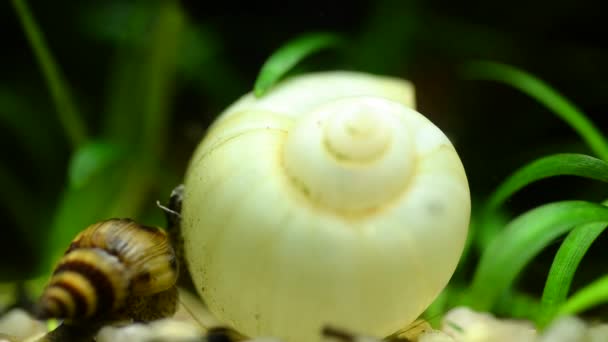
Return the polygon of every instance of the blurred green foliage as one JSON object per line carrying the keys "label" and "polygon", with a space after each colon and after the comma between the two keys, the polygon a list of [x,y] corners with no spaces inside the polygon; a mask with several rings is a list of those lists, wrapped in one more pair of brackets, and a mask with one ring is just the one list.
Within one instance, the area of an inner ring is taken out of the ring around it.
{"label": "blurred green foliage", "polygon": [[[233,8],[228,4],[218,13],[198,3],[171,1],[40,2],[13,0],[14,7],[0,12],[7,24],[0,91],[0,141],[9,148],[0,165],[0,213],[5,216],[0,263],[0,281],[23,279],[46,273],[72,237],[89,224],[108,217],[131,217],[147,224],[163,225],[162,213],[155,207],[182,178],[190,154],[215,115],[244,92],[252,90],[256,73],[271,52],[291,38],[314,32],[334,32],[345,38],[338,50],[318,53],[295,70],[343,68],[410,78],[416,86],[418,107],[454,141],[465,165],[474,197],[473,220],[467,250],[450,286],[428,311],[431,318],[460,302],[514,317],[536,318],[540,326],[559,312],[579,312],[601,301],[606,291],[602,259],[607,252],[594,246],[605,242],[602,206],[581,201],[553,203],[513,217],[539,205],[559,200],[587,200],[597,203],[606,198],[606,189],[592,182],[554,176],[573,175],[606,181],[607,144],[599,128],[607,126],[605,101],[608,52],[601,48],[602,35],[588,18],[596,10],[574,4],[554,4],[551,9],[525,2],[502,8],[500,4],[448,5],[436,2],[387,0],[351,3],[348,16],[340,5],[308,3],[279,11],[261,4]],[[275,66],[262,90],[310,53],[331,45],[334,36],[304,38],[286,53],[290,62]],[[512,265],[504,291],[488,286],[513,253],[538,235],[529,235],[532,224],[544,238],[537,249]],[[564,214],[560,222],[551,221],[556,208],[583,206],[589,215]],[[525,92],[543,105],[497,85],[466,80],[472,78],[499,81]],[[552,226],[567,221],[570,233],[560,248]],[[599,280],[567,305],[568,289],[578,290],[595,278]],[[468,62],[480,59],[518,65],[542,77],[537,78],[504,64]],[[491,191],[517,167],[537,159],[509,177],[493,195]],[[511,251],[493,251],[505,241],[515,241]],[[571,102],[543,82],[541,78],[572,98]],[[553,113],[568,123],[564,125],[547,113]],[[607,312],[601,308],[590,313],[601,316]],[[477,303],[470,299],[486,291]]]}

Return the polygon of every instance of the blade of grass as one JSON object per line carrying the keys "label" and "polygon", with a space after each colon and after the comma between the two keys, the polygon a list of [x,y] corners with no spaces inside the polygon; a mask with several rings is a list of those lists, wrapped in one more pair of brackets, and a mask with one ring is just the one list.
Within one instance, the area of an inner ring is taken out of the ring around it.
{"label": "blade of grass", "polygon": [[506,316],[512,319],[524,319],[529,320],[537,316],[540,309],[540,304],[537,298],[530,295],[513,290],[514,291],[506,291],[497,301],[495,309],[493,313],[499,316]]}
{"label": "blade of grass", "polygon": [[81,143],[85,141],[87,135],[85,125],[81,118],[69,92],[68,87],[60,72],[59,68],[55,62],[47,46],[42,33],[39,29],[31,13],[25,0],[13,0],[13,5],[25,32],[30,45],[33,50],[52,96],[61,123],[65,133],[73,148],[77,148]]}
{"label": "blade of grass", "polygon": [[[113,204],[116,198],[120,196],[126,170],[129,165],[125,163],[117,163],[115,167],[109,168],[100,173],[94,174],[89,182],[80,187],[72,187],[65,190],[61,195],[48,228],[40,230],[42,237],[37,237],[44,239],[43,256],[40,260],[39,270],[38,274],[48,274],[52,266],[58,259],[75,236],[89,225],[95,222],[112,217],[108,215],[109,209]],[[119,217],[133,217],[130,212],[124,211]]]}
{"label": "blade of grass", "polygon": [[311,33],[296,38],[288,42],[273,53],[263,65],[254,85],[254,93],[256,97],[261,97],[282,77],[299,62],[306,57],[325,48],[336,46],[341,40],[337,35],[326,33]]}
{"label": "blade of grass", "polygon": [[496,190],[491,194],[486,204],[485,211],[494,211],[516,192],[533,182],[551,177],[565,175],[577,176],[608,182],[608,163],[602,160],[589,156],[581,154],[555,154],[538,159],[524,166],[517,170],[498,186]]}
{"label": "blade of grass", "polygon": [[559,236],[579,225],[594,222],[608,222],[608,207],[593,203],[582,201],[565,201],[547,204],[526,212],[509,223],[489,245],[487,249],[482,254],[471,285],[471,305],[474,309],[485,311],[491,310],[499,297],[509,288],[526,264],[544,248]]}
{"label": "blade of grass", "polygon": [[[139,2],[128,5],[124,8],[114,9],[120,12],[120,17],[125,21],[118,23],[124,36],[130,38],[121,44],[117,44],[117,50],[113,59],[113,64],[110,70],[108,80],[106,107],[104,113],[103,134],[105,138],[124,146],[130,146],[139,145],[142,133],[138,126],[145,120],[144,116],[142,102],[146,100],[147,92],[147,74],[151,50],[150,43],[155,43],[154,39],[149,39],[151,27],[156,27],[155,19],[158,15],[158,7],[147,2],[144,4]],[[108,11],[99,7],[95,7],[96,16],[101,16]],[[116,21],[108,17],[98,19],[107,22]]]}
{"label": "blade of grass", "polygon": [[155,184],[155,179],[158,175],[160,162],[165,150],[168,132],[169,105],[172,93],[172,84],[176,71],[176,53],[180,42],[179,38],[184,26],[184,18],[181,8],[176,1],[166,1],[161,3],[152,45],[146,63],[144,77],[141,83],[145,85],[143,92],[143,120],[141,130],[141,138],[138,144],[137,157],[132,166],[125,174],[125,181],[120,196],[115,201],[109,212],[112,216],[125,211],[139,212],[145,205],[149,191]]}
{"label": "blade of grass", "polygon": [[83,186],[94,178],[95,174],[102,172],[108,167],[120,161],[126,153],[121,147],[106,141],[97,140],[99,141],[90,141],[77,150],[72,156],[68,169],[69,187],[78,188]]}
{"label": "blade of grass", "polygon": [[585,115],[580,109],[551,87],[539,79],[523,71],[511,66],[493,62],[482,61],[471,63],[465,67],[465,76],[474,79],[489,80],[501,82],[510,85],[535,99],[544,105],[574,129],[588,145],[593,152],[601,159],[608,161],[608,141],[603,135]]}
{"label": "blade of grass", "polygon": [[184,20],[181,9],[175,1],[164,1],[159,9],[159,17],[157,21],[154,39],[145,71],[146,78],[142,84],[146,92],[143,104],[144,121],[142,123],[142,146],[145,150],[147,156],[157,160],[161,157],[166,141],[168,129],[169,103],[172,93],[172,84],[176,69],[176,51],[178,51],[180,34],[183,28]]}
{"label": "blade of grass", "polygon": [[496,236],[507,224],[511,218],[504,210],[497,209],[492,211],[481,210],[477,211],[477,217],[476,221],[472,221],[471,230],[473,236],[472,238],[476,248],[480,251],[486,250],[486,248]]}
{"label": "blade of grass", "polygon": [[92,223],[112,217],[129,217],[137,219],[147,203],[153,203],[154,199],[149,197],[151,190],[156,184],[161,155],[164,150],[168,128],[166,121],[168,116],[168,102],[171,95],[170,86],[174,71],[174,55],[178,41],[182,18],[181,9],[176,1],[164,1],[159,3],[150,41],[149,52],[141,62],[149,72],[142,74],[141,84],[143,97],[134,99],[142,103],[144,115],[139,127],[131,127],[132,130],[141,130],[141,139],[128,151],[128,155],[103,171],[94,173],[89,181],[81,187],[67,189],[63,195],[48,233],[48,244],[40,268],[40,272],[48,272],[52,262],[56,261],[70,241],[77,233]]}
{"label": "blade of grass", "polygon": [[556,154],[540,158],[522,167],[514,172],[496,188],[496,190],[491,194],[480,212],[477,227],[476,240],[477,246],[484,250],[490,240],[493,239],[504,226],[504,216],[499,211],[501,205],[510,197],[515,193],[531,183],[547,178],[566,175],[583,177],[601,181],[608,182],[608,163],[600,159],[581,154]]}
{"label": "blade of grass", "polygon": [[608,302],[608,275],[605,275],[579,290],[564,303],[558,311],[558,315],[575,315],[593,307]]}
{"label": "blade of grass", "polygon": [[570,232],[560,247],[551,266],[545,285],[541,301],[541,309],[538,315],[535,319],[539,327],[543,327],[547,324],[552,321],[559,307],[565,302],[575,273],[582,259],[591,245],[607,226],[605,223],[591,223],[578,226]]}

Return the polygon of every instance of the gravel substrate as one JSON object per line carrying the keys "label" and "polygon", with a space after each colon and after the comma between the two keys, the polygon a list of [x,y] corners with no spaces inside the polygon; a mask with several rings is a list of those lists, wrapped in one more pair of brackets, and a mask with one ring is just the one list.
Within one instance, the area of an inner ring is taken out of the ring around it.
{"label": "gravel substrate", "polygon": [[[399,341],[436,342],[608,342],[608,324],[589,324],[575,317],[564,317],[556,321],[540,335],[529,321],[497,319],[490,314],[475,312],[467,308],[462,307],[453,309],[445,315],[440,330],[433,330],[426,322],[414,324],[414,328],[401,335]],[[137,323],[103,327],[97,334],[96,342],[143,342],[174,341],[185,342],[204,341],[205,330],[200,323],[201,317],[194,321],[189,312],[201,314],[206,324],[212,318],[205,312],[203,306],[195,307],[190,306],[188,311],[180,310],[175,317],[146,324]],[[46,331],[46,325],[34,319],[22,309],[13,309],[0,317],[0,341],[38,341]],[[344,337],[341,333],[325,339],[329,342],[377,342],[381,339],[363,336]],[[277,338],[255,338],[247,341],[256,342],[282,342]]]}

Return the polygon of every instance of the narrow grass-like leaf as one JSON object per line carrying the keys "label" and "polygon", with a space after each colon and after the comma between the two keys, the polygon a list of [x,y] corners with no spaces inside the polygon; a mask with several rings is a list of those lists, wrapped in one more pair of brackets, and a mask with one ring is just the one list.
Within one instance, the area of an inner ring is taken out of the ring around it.
{"label": "narrow grass-like leaf", "polygon": [[254,93],[256,97],[260,97],[300,61],[306,57],[320,50],[337,45],[341,41],[339,37],[333,34],[325,33],[314,33],[312,34],[306,34],[288,42],[272,54],[262,67],[254,86]]}
{"label": "narrow grass-like leaf", "polygon": [[585,114],[572,103],[547,84],[533,76],[523,71],[511,66],[493,62],[475,62],[468,65],[465,70],[466,76],[476,79],[492,80],[508,84],[532,97],[547,107],[576,131],[588,145],[593,152],[601,159],[608,161],[608,141],[603,135],[585,115]]}
{"label": "narrow grass-like leaf", "polygon": [[608,222],[608,207],[584,201],[564,201],[544,205],[529,211],[512,220],[489,245],[482,255],[474,276],[471,287],[471,307],[480,310],[490,310],[495,304],[497,300],[512,284],[517,276],[529,261],[557,237],[567,232],[578,225],[595,222]]}
{"label": "narrow grass-like leaf", "polygon": [[74,188],[80,188],[92,179],[98,173],[103,172],[106,168],[119,161],[121,157],[125,155],[125,151],[118,146],[105,141],[93,141],[87,143],[77,150],[73,156],[68,167],[69,177],[69,185]]}
{"label": "narrow grass-like leaf", "polygon": [[64,251],[76,234],[92,223],[112,217],[129,217],[136,218],[137,213],[125,208],[114,216],[109,215],[110,209],[115,205],[115,201],[124,196],[124,188],[125,174],[131,165],[127,163],[119,163],[100,172],[91,175],[91,179],[80,187],[72,187],[65,190],[59,199],[57,207],[48,229],[44,234],[45,244],[43,253],[44,257],[40,261],[40,273],[49,273],[53,264]]}
{"label": "narrow grass-like leaf", "polygon": [[175,54],[183,17],[177,1],[164,1],[159,3],[154,27],[149,42],[149,54],[141,61],[142,67],[148,71],[141,80],[141,91],[137,94],[146,96],[136,98],[136,102],[143,106],[140,126],[128,127],[132,131],[141,131],[135,144],[129,146],[130,157],[123,162],[116,163],[100,172],[95,172],[89,181],[78,188],[70,188],[65,191],[58,206],[48,237],[49,237],[40,271],[47,273],[52,262],[56,261],[75,234],[98,220],[114,217],[125,217],[138,218],[146,204],[153,203],[155,199],[149,197],[151,190],[156,184],[161,155],[164,150],[168,128],[167,121],[172,78],[175,68]]}
{"label": "narrow grass-like leaf", "polygon": [[514,290],[510,291],[506,291],[497,301],[494,314],[501,316],[506,316],[512,319],[523,319],[530,320],[537,316],[540,309],[540,304],[537,298],[527,294]]}
{"label": "narrow grass-like leaf", "polygon": [[183,14],[177,1],[164,1],[160,7],[153,37],[154,39],[151,45],[146,67],[145,78],[141,80],[145,91],[145,96],[142,102],[143,108],[142,136],[141,147],[145,153],[144,157],[157,161],[161,158],[166,142],[168,130],[169,104],[173,91],[173,81],[176,70],[176,53],[178,49],[184,22]]}
{"label": "narrow grass-like leaf", "polygon": [[173,94],[172,87],[176,69],[177,54],[184,22],[183,15],[177,1],[162,1],[152,11],[147,7],[135,7],[129,14],[125,30],[136,32],[147,32],[146,35],[134,35],[140,37],[140,41],[122,47],[118,52],[115,68],[111,74],[108,102],[105,118],[104,136],[124,146],[132,146],[137,158],[158,159],[162,153],[166,142],[168,130],[169,102]]}
{"label": "narrow grass-like leaf", "polygon": [[596,239],[606,228],[606,223],[591,223],[578,226],[569,233],[557,252],[548,275],[542,297],[541,304],[541,310],[536,318],[537,325],[542,327],[549,323],[553,318],[558,309],[566,300],[572,280],[580,262],[591,245]]}
{"label": "narrow grass-like leaf", "polygon": [[487,211],[494,211],[507,199],[516,192],[533,182],[551,177],[565,175],[577,176],[608,182],[608,163],[602,160],[583,154],[555,154],[538,159],[520,168],[511,175],[501,184],[497,188],[488,199],[485,209]]}
{"label": "narrow grass-like leaf", "polygon": [[59,70],[47,46],[42,33],[39,29],[29,9],[25,0],[13,0],[13,4],[26,35],[42,71],[55,104],[55,106],[66,135],[71,144],[75,148],[86,139],[86,130],[85,125],[80,116],[70,94],[69,89]]}
{"label": "narrow grass-like leaf", "polygon": [[474,243],[478,250],[483,251],[508,223],[511,218],[504,210],[498,208],[492,211],[482,210],[477,210],[477,219],[471,223],[471,232],[473,235]]}
{"label": "narrow grass-like leaf", "polygon": [[608,275],[605,275],[579,290],[564,303],[560,308],[557,315],[575,315],[580,313],[595,306],[606,303],[608,302]]}

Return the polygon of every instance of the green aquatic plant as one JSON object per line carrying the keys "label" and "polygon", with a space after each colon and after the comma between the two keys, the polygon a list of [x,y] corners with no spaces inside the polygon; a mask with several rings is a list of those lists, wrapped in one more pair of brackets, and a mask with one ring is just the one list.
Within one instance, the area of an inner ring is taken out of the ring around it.
{"label": "green aquatic plant", "polygon": [[542,328],[560,314],[576,314],[592,307],[605,303],[608,291],[603,277],[568,297],[571,283],[581,260],[591,245],[608,225],[608,207],[603,204],[584,201],[565,201],[546,204],[522,214],[500,229],[491,223],[493,217],[498,215],[501,205],[516,192],[531,183],[555,176],[577,176],[608,183],[608,141],[586,116],[569,101],[539,79],[513,67],[496,63],[484,62],[470,65],[466,72],[469,77],[502,82],[521,90],[544,105],[573,128],[600,159],[583,154],[559,154],[543,157],[528,164],[513,173],[490,195],[478,214],[480,218],[478,234],[490,242],[485,244],[470,287],[468,303],[475,309],[489,311],[495,308],[501,296],[512,290],[515,279],[530,261],[551,243],[561,236],[567,234],[556,255],[550,269],[540,303],[530,304],[530,310],[525,316],[533,319]]}
{"label": "green aquatic plant", "polygon": [[[39,261],[34,274],[46,273],[75,234],[92,222],[109,217],[137,217],[148,216],[152,222],[163,222],[159,214],[148,215],[155,212],[149,200],[150,194],[158,192],[166,193],[179,178],[178,171],[165,168],[162,164],[166,156],[169,122],[169,106],[172,96],[172,83],[176,76],[177,54],[182,34],[187,24],[179,5],[174,1],[161,2],[155,5],[133,6],[127,18],[132,27],[125,27],[125,32],[141,30],[141,26],[151,26],[150,37],[143,43],[140,36],[134,34],[133,41],[118,47],[119,58],[117,62],[118,74],[111,74],[108,105],[92,115],[102,116],[101,130],[92,129],[83,110],[79,108],[70,87],[53,56],[25,0],[13,0],[14,6],[51,94],[57,115],[66,139],[70,142],[72,152],[65,178],[59,181],[66,184],[59,198],[45,199],[50,210],[39,213],[39,221],[44,223],[46,239],[43,244],[32,243],[39,252],[37,257]],[[33,227],[40,225],[24,219],[22,230],[35,241]],[[10,205],[18,215],[27,215],[18,209],[27,202],[10,201]],[[37,195],[23,189],[23,196],[35,199]],[[43,150],[48,142],[40,140],[35,148]],[[14,126],[19,130],[29,130],[31,126],[23,124]],[[158,179],[165,179],[164,185],[158,183]],[[56,151],[46,151],[50,155]]]}
{"label": "green aquatic plant", "polygon": [[[163,221],[150,198],[164,196],[181,178],[182,169],[166,166],[170,122],[169,111],[175,78],[182,77],[198,83],[202,92],[227,100],[240,91],[230,87],[242,83],[214,54],[213,40],[202,28],[191,25],[176,0],[136,6],[125,5],[128,25],[109,25],[127,29],[115,31],[109,30],[102,10],[88,17],[87,27],[103,38],[118,41],[114,69],[109,75],[106,105],[97,113],[101,118],[101,129],[96,131],[88,120],[92,110],[81,107],[54,57],[24,0],[13,0],[13,4],[47,85],[62,133],[71,151],[67,172],[49,180],[64,183],[60,196],[40,198],[17,177],[0,165],[0,184],[5,190],[0,200],[39,251],[36,274],[46,273],[75,233],[92,222],[109,217],[135,217],[159,223]],[[608,282],[604,276],[571,294],[571,285],[584,255],[608,225],[608,209],[604,204],[585,201],[563,201],[544,204],[514,218],[504,209],[504,202],[527,185],[555,176],[576,176],[606,183],[608,179],[608,141],[580,109],[541,80],[512,66],[489,62],[468,64],[465,74],[468,78],[504,83],[522,91],[542,104],[576,131],[594,155],[567,153],[549,155],[533,161],[516,171],[501,184],[473,212],[473,229],[459,271],[454,280],[427,311],[427,317],[437,318],[451,306],[463,302],[476,309],[532,319],[542,328],[560,315],[581,313],[608,300]],[[305,35],[288,43],[269,58],[258,75],[254,88],[255,96],[262,96],[301,60],[317,51],[339,45],[344,39],[333,34],[322,33]],[[9,90],[0,89],[0,104],[24,115],[3,118],[20,136],[27,137],[20,140],[39,165],[53,167],[49,161],[58,139],[28,123],[35,119],[26,101],[18,102]],[[516,281],[530,261],[549,245],[565,235],[550,267],[541,299],[517,291]],[[47,221],[44,234],[48,237],[41,242],[27,228],[39,225]],[[31,212],[21,204],[28,203],[39,212],[38,218],[31,218]],[[473,261],[475,247],[481,251],[479,263]],[[145,41],[138,33],[153,27]],[[473,273],[472,279],[467,279],[467,273]]]}

